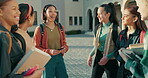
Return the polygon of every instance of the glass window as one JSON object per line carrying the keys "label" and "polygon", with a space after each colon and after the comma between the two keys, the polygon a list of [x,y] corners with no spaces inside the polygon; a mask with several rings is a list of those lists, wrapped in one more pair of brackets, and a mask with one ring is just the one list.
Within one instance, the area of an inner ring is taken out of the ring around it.
{"label": "glass window", "polygon": [[72,0],[75,1],[80,1],[78,0]]}
{"label": "glass window", "polygon": [[73,25],[73,19],[71,15],[69,18],[69,25]]}
{"label": "glass window", "polygon": [[74,25],[77,25],[77,17],[74,17]]}
{"label": "glass window", "polygon": [[82,16],[80,16],[79,19],[79,25],[82,25]]}

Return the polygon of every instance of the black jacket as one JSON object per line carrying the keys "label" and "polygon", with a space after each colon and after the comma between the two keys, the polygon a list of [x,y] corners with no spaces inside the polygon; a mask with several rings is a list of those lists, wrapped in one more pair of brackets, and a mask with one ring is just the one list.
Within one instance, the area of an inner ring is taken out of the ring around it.
{"label": "black jacket", "polygon": [[11,34],[12,40],[12,47],[9,55],[8,53],[8,49],[9,41],[8,37],[5,33],[1,32],[0,33],[0,78],[23,78],[23,75],[14,74],[10,75],[13,70],[17,64],[21,59],[24,55],[25,54],[21,48],[20,47],[16,39],[13,34],[6,29],[2,26],[0,24],[0,31],[4,31],[9,32],[10,36]]}
{"label": "black jacket", "polygon": [[118,38],[116,42],[116,47],[114,51],[116,52],[114,52],[115,54],[116,59],[120,61],[121,59],[121,57],[119,55],[118,50],[122,48],[126,48],[131,44],[141,43],[140,42],[140,34],[141,30],[137,29],[136,29],[134,33],[129,35],[129,39],[127,41],[127,34],[128,28],[125,29],[120,32],[120,33]]}

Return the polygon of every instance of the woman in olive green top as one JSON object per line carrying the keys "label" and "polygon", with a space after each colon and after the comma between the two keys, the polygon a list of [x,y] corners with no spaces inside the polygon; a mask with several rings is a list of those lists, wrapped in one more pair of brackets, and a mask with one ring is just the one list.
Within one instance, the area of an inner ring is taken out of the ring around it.
{"label": "woman in olive green top", "polygon": [[[115,10],[114,5],[113,3],[108,3],[110,4],[105,4],[101,5],[98,9],[98,16],[97,16],[99,20],[100,24],[95,30],[96,30],[95,32],[94,43],[94,47],[89,56],[87,61],[89,66],[93,65],[92,64],[92,57],[95,53],[96,55],[94,62],[92,74],[91,78],[102,78],[102,76],[105,70],[106,74],[107,72],[107,77],[110,78],[116,78],[118,68],[118,64],[117,60],[116,60],[113,58],[110,59],[112,60],[109,60],[107,64],[103,65],[103,61],[100,61],[101,58],[105,56],[109,56],[107,57],[110,58],[110,55],[114,54],[112,53],[114,48],[115,48],[114,42],[115,42],[118,35],[118,22],[117,22]],[[114,36],[116,37],[113,37]]]}

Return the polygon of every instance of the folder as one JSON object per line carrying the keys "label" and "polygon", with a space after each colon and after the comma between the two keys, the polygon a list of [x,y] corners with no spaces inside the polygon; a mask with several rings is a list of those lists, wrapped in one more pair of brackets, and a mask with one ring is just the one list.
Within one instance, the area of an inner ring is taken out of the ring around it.
{"label": "folder", "polygon": [[34,67],[38,65],[40,67],[38,68],[43,68],[51,58],[52,57],[48,54],[39,49],[35,48],[32,48],[28,53],[24,55],[24,56],[20,61],[12,72],[12,74],[21,74],[26,71],[29,70],[29,69]]}

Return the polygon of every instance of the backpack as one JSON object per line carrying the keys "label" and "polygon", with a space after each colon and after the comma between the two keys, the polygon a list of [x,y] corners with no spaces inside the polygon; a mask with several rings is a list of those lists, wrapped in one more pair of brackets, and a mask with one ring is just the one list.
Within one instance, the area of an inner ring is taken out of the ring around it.
{"label": "backpack", "polygon": [[21,42],[22,48],[23,51],[26,52],[26,43],[24,38],[19,34],[15,32],[12,34]]}
{"label": "backpack", "polygon": [[11,50],[12,44],[12,39],[10,34],[9,33],[9,32],[4,31],[0,31],[1,32],[5,33],[8,37],[9,39],[9,44],[8,53],[9,55]]}
{"label": "backpack", "polygon": [[[42,40],[44,32],[44,24],[42,23],[39,25],[40,27],[41,38],[41,42],[40,45],[42,45]],[[57,24],[61,31],[63,31],[63,29],[61,23],[58,23],[54,22]]]}

